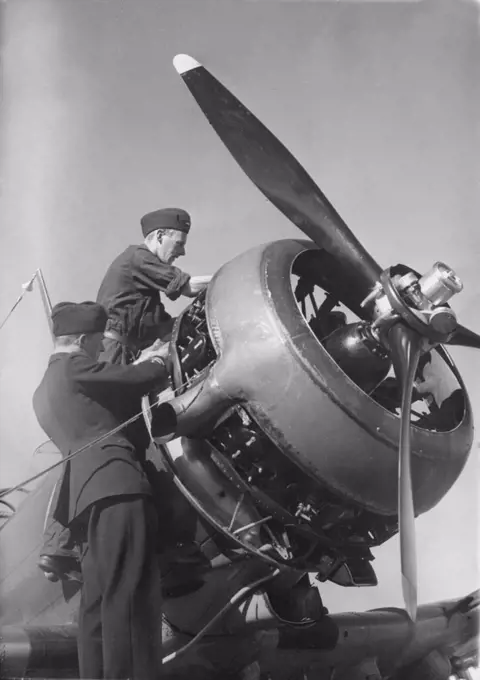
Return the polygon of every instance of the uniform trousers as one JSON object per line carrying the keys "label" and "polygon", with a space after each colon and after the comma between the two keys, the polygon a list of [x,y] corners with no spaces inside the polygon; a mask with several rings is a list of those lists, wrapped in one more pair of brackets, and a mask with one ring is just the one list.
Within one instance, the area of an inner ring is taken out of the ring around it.
{"label": "uniform trousers", "polygon": [[161,653],[162,634],[161,605],[161,575],[156,551],[158,528],[157,513],[151,498],[145,495],[111,497],[93,504],[81,517],[81,527],[74,530],[82,546],[82,565],[83,583],[79,616],[79,630],[78,645],[80,677],[90,679],[107,678],[112,679],[153,680],[162,676]]}
{"label": "uniform trousers", "polygon": [[104,337],[103,342],[103,349],[99,356],[98,361],[121,365],[127,365],[132,363],[135,359],[137,352],[130,348],[124,343],[112,338]]}

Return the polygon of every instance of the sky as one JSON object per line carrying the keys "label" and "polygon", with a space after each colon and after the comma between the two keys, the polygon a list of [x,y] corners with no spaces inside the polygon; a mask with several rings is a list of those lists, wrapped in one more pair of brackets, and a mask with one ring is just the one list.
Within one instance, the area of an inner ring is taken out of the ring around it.
{"label": "sky", "polygon": [[[3,92],[0,107],[0,323],[38,267],[42,269],[52,301],[94,299],[107,265],[126,246],[140,241],[139,218],[146,212],[169,205],[187,208],[193,221],[186,257],[178,263],[193,275],[214,273],[224,262],[254,245],[282,238],[296,238],[300,234],[244,176],[207,123],[171,62],[176,53],[188,53],[201,62],[271,129],[295,155],[377,261],[385,267],[402,262],[424,272],[438,259],[446,262],[459,274],[466,288],[453,304],[463,324],[480,331],[477,259],[480,254],[478,138],[480,41],[477,3],[458,0],[394,2],[174,0],[17,0],[0,4]],[[0,486],[16,484],[52,458],[31,458],[35,447],[45,439],[32,411],[31,397],[45,370],[51,343],[38,289],[26,295],[0,333]],[[478,442],[456,485],[432,511],[417,520],[420,602],[463,596],[478,586]],[[335,610],[401,605],[398,541],[394,539],[375,551],[378,588],[349,590],[322,585],[326,605]],[[466,381],[475,414],[480,411],[480,353],[458,347],[451,352]],[[183,303],[176,302],[168,309],[177,313]]]}

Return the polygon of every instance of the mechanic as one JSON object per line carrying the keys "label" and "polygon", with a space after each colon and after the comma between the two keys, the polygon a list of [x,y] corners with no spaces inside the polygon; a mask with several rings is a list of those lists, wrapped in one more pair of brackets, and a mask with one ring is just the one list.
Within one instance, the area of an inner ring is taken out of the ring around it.
{"label": "mechanic", "polygon": [[[151,488],[134,445],[123,430],[92,444],[101,436],[109,433],[122,423],[129,410],[134,411],[142,395],[166,384],[168,377],[165,361],[154,352],[145,353],[137,365],[119,366],[97,361],[107,321],[106,309],[94,302],[75,303],[63,302],[53,308],[52,317],[55,346],[44,376],[33,397],[34,408],[39,424],[64,456],[88,444],[92,445],[65,464],[52,512],[53,519],[70,530],[74,543],[80,547],[83,582],[80,608],[78,645],[80,678],[158,678],[161,667],[161,585],[156,547],[158,539],[158,516],[151,495]],[[165,405],[174,429],[175,417],[172,407]]]}
{"label": "mechanic", "polygon": [[189,214],[184,210],[176,208],[164,208],[144,215],[140,220],[144,240],[142,244],[128,246],[110,265],[100,286],[96,301],[106,307],[109,317],[105,333],[104,348],[100,358],[111,363],[130,363],[139,351],[147,347],[159,338],[165,341],[170,338],[174,320],[166,310],[161,298],[162,294],[172,301],[182,295],[191,298],[203,290],[210,280],[210,276],[192,277],[173,264],[176,259],[184,255],[191,222]]}

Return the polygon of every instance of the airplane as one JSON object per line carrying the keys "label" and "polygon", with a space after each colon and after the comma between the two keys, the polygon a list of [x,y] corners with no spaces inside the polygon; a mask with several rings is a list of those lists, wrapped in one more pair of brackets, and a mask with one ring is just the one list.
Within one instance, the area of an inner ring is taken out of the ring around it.
{"label": "airplane", "polygon": [[[417,606],[416,559],[414,519],[433,508],[455,483],[469,456],[473,441],[473,413],[464,383],[445,345],[480,348],[480,336],[459,324],[448,300],[463,290],[461,280],[446,264],[437,262],[423,275],[401,263],[383,270],[365,250],[311,178],[275,136],[204,67],[188,55],[176,55],[173,64],[205,116],[240,167],[267,198],[302,231],[306,238],[285,239],[254,247],[221,266],[203,292],[177,316],[169,347],[172,363],[171,394],[151,394],[144,400],[143,414],[153,442],[147,462],[159,509],[171,534],[159,559],[162,568],[164,657],[161,677],[258,680],[425,679],[469,678],[478,663],[479,591],[455,600]],[[58,462],[0,529],[1,597],[0,677],[77,677],[76,620],[81,585],[77,579],[49,582],[36,566],[47,509],[62,461]],[[344,587],[374,587],[377,583],[371,550],[398,533],[400,537],[402,588],[406,607],[330,614],[321,602],[321,583],[329,581]]]}

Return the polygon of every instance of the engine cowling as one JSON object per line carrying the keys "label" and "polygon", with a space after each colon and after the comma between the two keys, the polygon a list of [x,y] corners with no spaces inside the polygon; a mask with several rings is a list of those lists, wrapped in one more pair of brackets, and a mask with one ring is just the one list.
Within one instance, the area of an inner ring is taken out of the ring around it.
{"label": "engine cowling", "polygon": [[[290,282],[290,275],[295,258],[305,250],[306,243],[297,241],[282,241],[253,249],[231,261],[219,271],[208,291],[206,302],[207,321],[222,368],[219,381],[234,396],[241,396],[247,410],[282,452],[324,486],[375,512],[391,515],[396,513],[398,418],[361,391],[339,368],[315,337],[297,307]],[[450,432],[439,433],[413,427],[412,446],[414,496],[417,515],[428,511],[442,498],[456,480],[466,461],[473,439],[471,410],[468,403],[461,424]]]}
{"label": "engine cowling", "polygon": [[[189,373],[188,388],[179,398],[186,416],[179,416],[179,432],[208,442],[215,467],[252,502],[251,516],[256,517],[256,508],[262,507],[278,522],[311,532],[348,552],[355,543],[366,547],[380,544],[397,530],[397,451],[400,418],[366,393],[345,374],[316,336],[296,302],[291,281],[292,271],[305,253],[322,253],[312,243],[299,240],[284,240],[253,248],[224,265],[211,281],[204,301],[200,298],[178,320],[175,338],[179,349],[186,346],[181,327],[195,317],[203,327],[213,347],[202,349],[202,361]],[[463,396],[463,411],[459,420],[451,430],[440,432],[413,425],[412,440],[413,491],[416,516],[434,507],[456,481],[468,457],[473,437],[471,408],[461,378],[446,358],[443,369],[454,377]],[[193,332],[189,332],[189,347],[200,343]],[[331,270],[327,276],[329,289],[336,289]],[[177,389],[186,375],[180,371],[175,379]],[[188,456],[199,445],[188,442]],[[348,307],[348,292],[342,291],[342,300]],[[189,480],[184,466],[184,480]]]}

